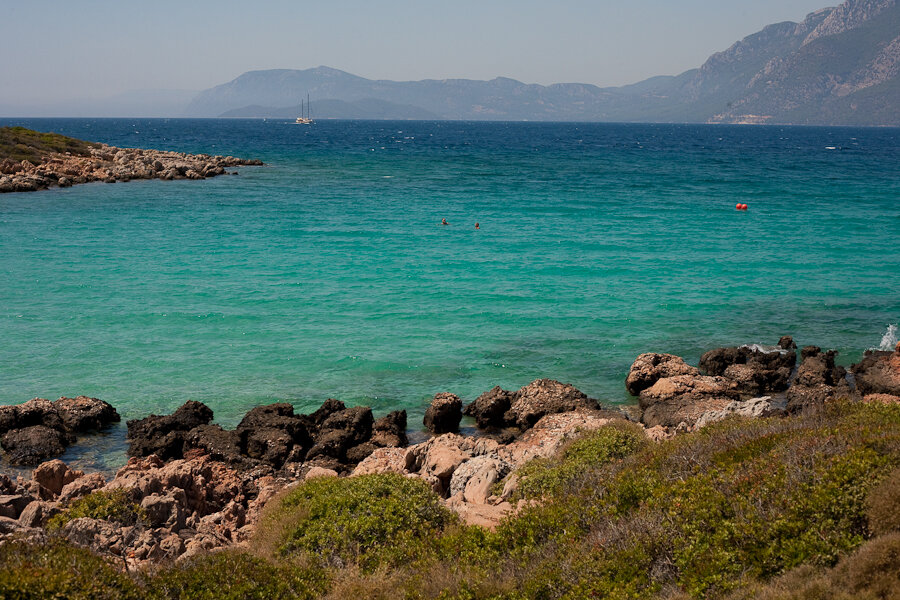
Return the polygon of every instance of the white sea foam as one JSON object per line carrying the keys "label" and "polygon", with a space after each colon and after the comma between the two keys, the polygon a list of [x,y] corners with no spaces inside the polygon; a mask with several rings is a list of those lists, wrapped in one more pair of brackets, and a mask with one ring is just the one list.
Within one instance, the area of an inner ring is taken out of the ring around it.
{"label": "white sea foam", "polygon": [[879,348],[879,350],[886,351],[890,351],[894,350],[898,342],[898,326],[895,324],[890,324],[882,338]]}

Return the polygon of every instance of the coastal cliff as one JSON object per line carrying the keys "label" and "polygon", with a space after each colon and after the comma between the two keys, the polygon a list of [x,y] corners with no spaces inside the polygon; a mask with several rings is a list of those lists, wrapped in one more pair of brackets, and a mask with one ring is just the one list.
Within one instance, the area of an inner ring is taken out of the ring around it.
{"label": "coastal cliff", "polygon": [[201,179],[226,174],[226,167],[262,165],[261,161],[225,156],[193,155],[179,152],[123,148],[79,140],[57,134],[37,132],[20,127],[2,127],[0,131],[0,193],[9,192],[37,191],[54,187],[67,187],[77,184],[95,182],[115,183],[143,179],[173,180],[178,179]]}

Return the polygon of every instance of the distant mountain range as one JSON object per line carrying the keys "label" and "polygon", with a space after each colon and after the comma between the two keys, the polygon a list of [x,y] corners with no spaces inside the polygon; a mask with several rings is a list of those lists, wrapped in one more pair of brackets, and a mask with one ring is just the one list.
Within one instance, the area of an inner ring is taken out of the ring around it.
{"label": "distant mountain range", "polygon": [[419,119],[761,123],[900,126],[900,0],[850,0],[835,8],[826,8],[810,14],[802,23],[785,22],[771,25],[709,58],[703,66],[676,76],[662,76],[624,87],[606,88],[585,84],[532,85],[501,77],[490,81],[456,79],[401,82],[367,79],[325,66],[306,70],[268,70],[247,72],[230,82],[199,93],[187,107],[187,117],[293,117],[299,114],[299,101],[309,93],[313,100],[313,116],[320,118],[381,119]]}

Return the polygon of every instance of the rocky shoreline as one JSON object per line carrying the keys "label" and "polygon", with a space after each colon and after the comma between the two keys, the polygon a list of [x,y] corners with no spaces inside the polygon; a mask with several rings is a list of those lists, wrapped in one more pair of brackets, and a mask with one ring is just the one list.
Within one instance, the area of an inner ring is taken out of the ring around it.
{"label": "rocky shoreline", "polygon": [[[127,422],[130,461],[108,481],[101,474],[76,471],[54,457],[72,440],[119,420],[115,408],[103,401],[82,396],[54,401],[35,399],[19,405],[0,407],[0,442],[10,461],[37,465],[30,478],[0,475],[0,541],[23,537],[41,542],[56,536],[88,548],[131,570],[216,549],[244,545],[253,535],[264,505],[278,493],[311,478],[393,473],[422,480],[466,523],[491,528],[520,507],[513,501],[521,467],[533,459],[552,457],[577,434],[627,420],[657,443],[735,415],[751,418],[784,418],[813,412],[834,401],[900,403],[900,343],[894,351],[869,351],[848,371],[835,364],[835,352],[809,346],[799,350],[790,337],[784,337],[774,346],[749,345],[715,349],[703,355],[697,368],[671,354],[643,354],[634,361],[624,385],[638,400],[639,412],[606,408],[571,385],[543,378],[515,391],[492,388],[467,405],[453,393],[436,394],[423,420],[432,437],[410,446],[405,411],[395,411],[376,419],[368,407],[349,407],[331,398],[312,414],[298,415],[289,403],[253,407],[233,431],[213,424],[213,411],[202,403],[189,401],[170,415],[154,415]],[[134,518],[118,521],[68,514],[86,497],[133,505]],[[464,413],[477,422],[478,436],[464,436],[457,433]],[[69,515],[61,525],[54,516]]]}
{"label": "rocky shoreline", "polygon": [[69,152],[37,150],[32,160],[18,160],[0,155],[0,193],[37,191],[55,187],[63,188],[78,184],[97,182],[111,183],[153,179],[168,180],[189,179],[198,180],[227,174],[226,168],[242,166],[259,166],[264,164],[260,160],[231,157],[145,149],[120,148],[103,144],[84,142],[56,136],[79,144],[77,152]]}

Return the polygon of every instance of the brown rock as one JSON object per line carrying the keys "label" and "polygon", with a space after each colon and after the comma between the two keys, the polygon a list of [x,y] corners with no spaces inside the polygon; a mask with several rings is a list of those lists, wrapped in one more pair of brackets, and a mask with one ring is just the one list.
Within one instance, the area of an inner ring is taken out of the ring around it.
{"label": "brown rock", "polygon": [[631,367],[625,383],[626,388],[629,393],[636,396],[642,391],[650,387],[662,378],[684,375],[699,375],[699,370],[685,363],[681,357],[669,354],[647,353],[638,356]]}
{"label": "brown rock", "polygon": [[464,414],[475,418],[478,428],[498,428],[506,426],[505,416],[511,407],[516,396],[515,392],[507,391],[497,386],[482,394],[473,402],[466,406]]}
{"label": "brown rock", "polygon": [[426,411],[423,421],[425,426],[433,433],[437,434],[454,432],[458,431],[458,427],[462,417],[462,403],[459,397],[454,394],[448,393],[438,393],[434,397],[429,407]]}
{"label": "brown rock", "polygon": [[24,508],[19,517],[19,524],[23,527],[43,527],[52,516],[61,512],[57,506],[48,502],[35,501],[30,503]]}
{"label": "brown rock", "polygon": [[82,497],[94,491],[103,487],[106,483],[105,479],[100,473],[91,473],[78,478],[71,482],[63,486],[60,492],[58,501],[62,504],[68,503],[75,499]]}
{"label": "brown rock", "polygon": [[17,494],[13,495],[4,495],[0,496],[0,516],[14,519],[18,519],[25,508],[36,499],[31,496],[23,494]]}
{"label": "brown rock", "polygon": [[737,386],[733,381],[720,377],[682,375],[661,379],[640,394],[640,406],[644,410],[640,421],[650,428],[657,425],[675,427],[684,422],[690,428],[705,412],[722,410],[740,396],[737,390]]}
{"label": "brown rock", "polygon": [[66,447],[74,441],[75,437],[64,431],[39,425],[9,431],[0,438],[0,445],[6,451],[9,462],[14,465],[33,465],[63,453]]}
{"label": "brown rock", "polygon": [[505,420],[509,423],[513,423],[523,430],[529,429],[540,419],[546,415],[581,410],[599,410],[600,406],[597,401],[588,397],[571,385],[548,379],[539,379],[522,388],[518,391],[510,409],[505,416]]}
{"label": "brown rock", "polygon": [[100,430],[113,423],[120,421],[120,417],[115,409],[109,404],[101,400],[84,396],[78,396],[74,398],[61,397],[53,403],[54,407],[59,415],[66,429],[75,432],[81,432],[93,430]]}
{"label": "brown rock", "polygon": [[409,470],[414,464],[414,457],[412,452],[405,448],[398,448],[386,447],[377,449],[364,460],[358,464],[352,472],[352,476],[390,472],[402,474],[407,474]]}
{"label": "brown rock", "polygon": [[887,405],[892,404],[900,404],[900,396],[896,396],[887,394],[869,394],[862,398],[862,402],[873,404],[883,404]]}
{"label": "brown rock", "polygon": [[850,368],[854,374],[857,387],[862,395],[877,394],[886,394],[900,397],[900,349],[893,352],[877,351],[867,351],[860,363],[854,365]]}
{"label": "brown rock", "polygon": [[54,497],[59,495],[64,486],[85,475],[82,471],[73,471],[62,461],[57,459],[43,463],[33,470],[32,475],[32,479],[51,493]]}

